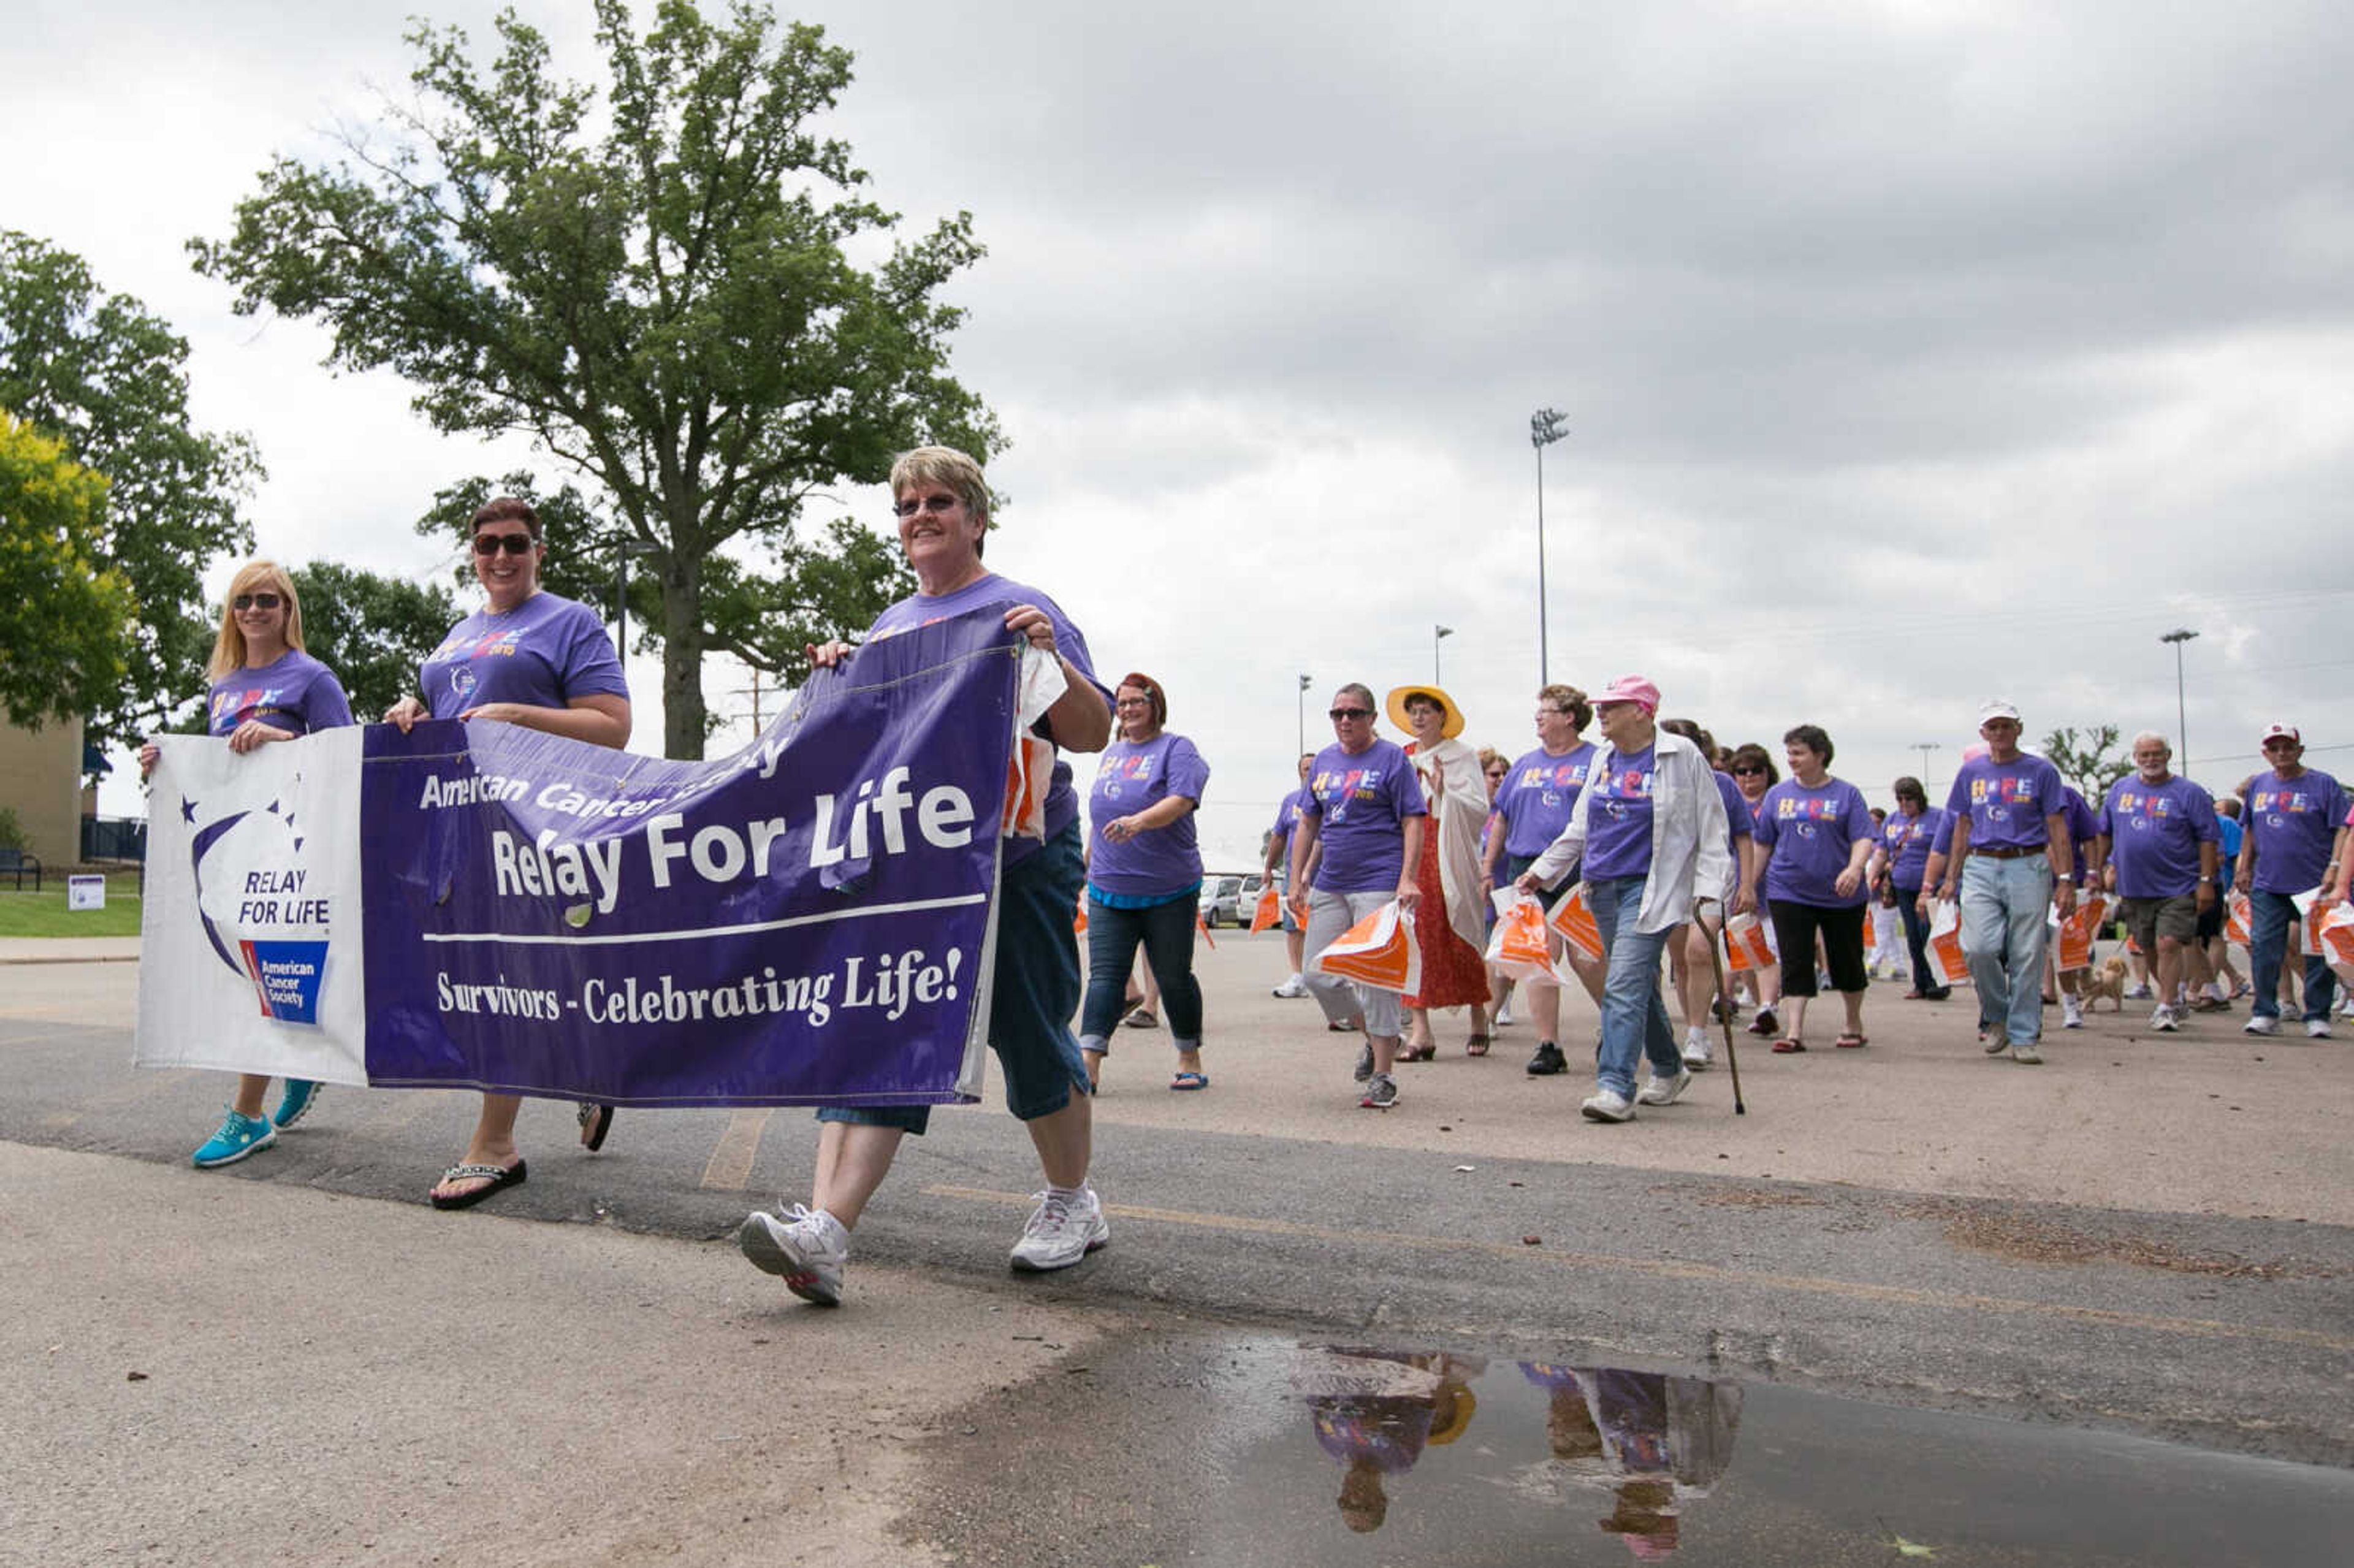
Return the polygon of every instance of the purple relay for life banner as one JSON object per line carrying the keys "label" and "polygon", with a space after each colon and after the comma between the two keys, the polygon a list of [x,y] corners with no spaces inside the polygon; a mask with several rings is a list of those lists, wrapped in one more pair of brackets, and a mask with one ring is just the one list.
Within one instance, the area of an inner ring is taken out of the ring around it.
{"label": "purple relay for life banner", "polygon": [[1015,724],[1021,641],[994,612],[953,618],[867,645],[844,670],[814,673],[795,707],[737,758],[693,764],[634,756],[489,722],[447,722],[367,730],[360,803],[368,1079],[387,1086],[456,1086],[631,1106],[948,1103],[976,1097],[986,1021],[1002,812]]}

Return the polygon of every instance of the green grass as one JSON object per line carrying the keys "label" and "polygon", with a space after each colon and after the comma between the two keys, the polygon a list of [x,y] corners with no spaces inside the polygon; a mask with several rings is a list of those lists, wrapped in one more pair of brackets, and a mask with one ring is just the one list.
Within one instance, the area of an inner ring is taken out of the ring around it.
{"label": "green grass", "polygon": [[11,883],[0,882],[0,938],[135,937],[139,934],[142,906],[135,873],[109,876],[105,908],[94,911],[69,911],[63,878],[49,878],[41,892],[15,892]]}

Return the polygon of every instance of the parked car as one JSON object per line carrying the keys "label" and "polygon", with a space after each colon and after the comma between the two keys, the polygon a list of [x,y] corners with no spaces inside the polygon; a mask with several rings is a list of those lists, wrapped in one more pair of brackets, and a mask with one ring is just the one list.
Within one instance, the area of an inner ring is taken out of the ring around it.
{"label": "parked car", "polygon": [[1237,874],[1211,874],[1204,876],[1200,895],[1200,918],[1204,926],[1214,928],[1222,925],[1236,926],[1247,923],[1248,912],[1243,891],[1244,876]]}

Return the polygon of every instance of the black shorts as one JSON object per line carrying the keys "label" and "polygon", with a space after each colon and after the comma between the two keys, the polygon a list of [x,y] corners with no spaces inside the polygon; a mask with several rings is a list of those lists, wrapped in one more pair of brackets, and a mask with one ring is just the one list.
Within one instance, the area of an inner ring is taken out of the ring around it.
{"label": "black shorts", "polygon": [[[1578,881],[1581,865],[1574,862],[1553,889],[1540,888],[1535,895],[1548,914]],[[1506,869],[1505,885],[1509,885],[1529,870],[1539,857],[1513,855],[1508,853],[1505,858]]]}
{"label": "black shorts", "polygon": [[1834,989],[1843,992],[1861,992],[1868,988],[1862,940],[1867,906],[1821,906],[1778,899],[1769,906],[1781,956],[1782,992],[1787,997],[1812,997],[1819,993],[1813,957],[1817,932],[1821,933],[1825,956]]}

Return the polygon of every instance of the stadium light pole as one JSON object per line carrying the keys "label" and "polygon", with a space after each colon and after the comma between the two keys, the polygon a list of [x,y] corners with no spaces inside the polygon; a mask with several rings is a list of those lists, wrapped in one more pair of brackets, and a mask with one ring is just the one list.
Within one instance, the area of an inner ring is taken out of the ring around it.
{"label": "stadium light pole", "polygon": [[1434,684],[1443,684],[1440,662],[1440,642],[1446,637],[1453,634],[1454,629],[1441,625],[1434,624]]}
{"label": "stadium light pole", "polygon": [[1565,415],[1556,409],[1540,408],[1530,417],[1530,436],[1536,456],[1540,633],[1540,687],[1549,684],[1549,647],[1546,597],[1546,556],[1544,533],[1543,452],[1545,447],[1566,437]]}
{"label": "stadium light pole", "polygon": [[1298,729],[1296,756],[1305,753],[1304,704],[1306,692],[1310,688],[1312,678],[1310,673],[1302,673],[1298,675]]}
{"label": "stadium light pole", "polygon": [[1941,743],[1934,742],[1914,743],[1913,749],[1918,750],[1922,755],[1922,768],[1920,777],[1925,794],[1929,784],[1929,754],[1935,749],[1941,748]]}
{"label": "stadium light pole", "polygon": [[2159,641],[2173,644],[2177,661],[2178,686],[2178,743],[2180,747],[2181,762],[2186,773],[2191,760],[2187,735],[2187,711],[2184,694],[2183,645],[2200,635],[2196,630],[2179,628],[2160,636]]}
{"label": "stadium light pole", "polygon": [[629,559],[633,556],[651,554],[659,548],[654,544],[626,535],[616,541],[617,571],[615,645],[617,653],[625,664],[627,660],[626,631],[628,618]]}

